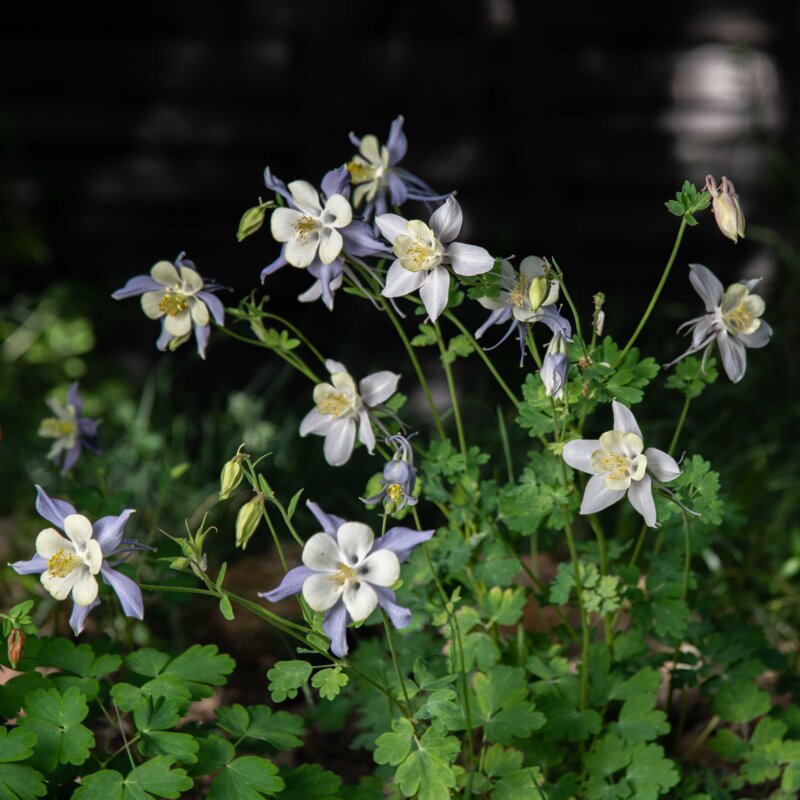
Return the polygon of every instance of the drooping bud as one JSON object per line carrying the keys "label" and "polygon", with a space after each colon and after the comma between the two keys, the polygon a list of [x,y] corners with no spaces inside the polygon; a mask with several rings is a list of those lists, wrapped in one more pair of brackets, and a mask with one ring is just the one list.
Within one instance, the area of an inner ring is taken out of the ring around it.
{"label": "drooping bud", "polygon": [[20,628],[13,628],[8,636],[7,643],[7,649],[9,662],[12,668],[15,669],[22,656],[26,638],[25,634]]}
{"label": "drooping bud", "polygon": [[545,355],[540,373],[546,392],[546,396],[562,400],[564,387],[566,386],[569,363],[566,353],[566,345],[561,334],[557,334],[551,341]]}
{"label": "drooping bud", "polygon": [[237,455],[226,463],[221,471],[220,480],[220,487],[219,500],[227,500],[235,489],[239,486],[243,477],[243,470],[241,464],[241,459],[237,452]]}
{"label": "drooping bud", "polygon": [[264,499],[262,494],[258,494],[242,506],[238,512],[235,527],[235,536],[236,546],[245,549],[250,539],[255,532],[261,519],[263,510]]}
{"label": "drooping bud", "polygon": [[745,221],[738,196],[732,182],[723,175],[719,188],[713,176],[709,175],[706,178],[706,188],[712,197],[712,212],[719,228],[723,235],[730,239],[735,243],[745,236]]}

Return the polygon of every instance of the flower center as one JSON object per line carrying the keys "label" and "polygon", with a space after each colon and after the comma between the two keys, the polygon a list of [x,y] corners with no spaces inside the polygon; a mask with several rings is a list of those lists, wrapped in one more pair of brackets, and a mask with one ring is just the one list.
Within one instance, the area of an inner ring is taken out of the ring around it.
{"label": "flower center", "polygon": [[752,326],[756,316],[745,299],[735,307],[724,315],[724,321],[729,330],[734,333],[741,333],[746,331]]}
{"label": "flower center", "polygon": [[159,303],[158,309],[167,316],[174,317],[186,310],[188,306],[188,299],[186,295],[171,288],[167,288],[163,297]]}
{"label": "flower center", "polygon": [[329,577],[334,583],[337,588],[348,582],[358,583],[358,580],[356,572],[353,568],[341,562],[338,562],[336,572],[332,573]]}
{"label": "flower center", "polygon": [[294,228],[296,232],[296,237],[302,241],[306,241],[310,235],[318,230],[319,226],[319,222],[308,215],[302,215],[294,224]]}
{"label": "flower center", "polygon": [[47,418],[41,421],[38,435],[49,438],[62,438],[71,436],[76,431],[76,425],[74,421],[55,418]]}
{"label": "flower center", "polygon": [[386,487],[386,491],[389,497],[392,502],[397,503],[402,499],[403,493],[402,487],[397,483],[393,483]]}
{"label": "flower center", "polygon": [[62,548],[57,551],[48,561],[48,571],[53,577],[64,578],[84,561],[74,553],[68,553]]}
{"label": "flower center", "polygon": [[347,163],[347,169],[351,179],[351,183],[355,185],[371,181],[378,177],[379,169],[376,165],[367,163],[355,159]]}
{"label": "flower center", "polygon": [[599,466],[603,473],[606,473],[613,480],[618,481],[628,476],[630,463],[628,458],[618,453],[607,453],[599,459]]}
{"label": "flower center", "polygon": [[338,418],[352,407],[351,401],[344,392],[333,392],[324,396],[317,404],[318,411],[322,414]]}
{"label": "flower center", "polygon": [[528,295],[531,283],[531,280],[527,277],[523,275],[519,275],[515,284],[510,293],[510,300],[513,305],[519,308],[523,308],[528,300]]}

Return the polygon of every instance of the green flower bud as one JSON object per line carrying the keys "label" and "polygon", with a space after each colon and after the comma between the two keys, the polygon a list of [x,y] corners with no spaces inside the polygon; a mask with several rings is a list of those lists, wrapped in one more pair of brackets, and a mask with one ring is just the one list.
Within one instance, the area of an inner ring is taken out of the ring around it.
{"label": "green flower bud", "polygon": [[245,549],[250,539],[255,532],[257,528],[262,515],[263,505],[263,495],[257,495],[241,507],[237,516],[235,527],[236,546]]}
{"label": "green flower bud", "polygon": [[178,557],[173,559],[170,563],[170,568],[180,570],[185,570],[190,566],[190,562],[188,558],[182,557]]}
{"label": "green flower bud", "polygon": [[550,287],[547,279],[543,274],[532,279],[529,291],[529,298],[532,312],[537,311],[547,299],[550,292]]}
{"label": "green flower bud", "polygon": [[240,221],[237,234],[237,240],[240,242],[260,229],[263,225],[266,211],[271,204],[261,204],[245,211]]}
{"label": "green flower bud", "polygon": [[227,500],[233,491],[238,487],[242,480],[243,476],[243,472],[240,459],[235,457],[225,464],[221,472],[220,479],[220,485],[219,500]]}

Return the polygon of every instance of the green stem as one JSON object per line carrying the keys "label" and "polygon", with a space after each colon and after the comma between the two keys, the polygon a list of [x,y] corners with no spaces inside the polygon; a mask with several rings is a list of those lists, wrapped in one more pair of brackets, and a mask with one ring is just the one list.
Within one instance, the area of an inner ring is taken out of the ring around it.
{"label": "green stem", "polygon": [[539,370],[542,370],[542,360],[533,337],[530,324],[526,324],[527,329],[526,334],[526,342],[529,350]]}
{"label": "green stem", "polygon": [[472,334],[454,314],[450,311],[446,310],[443,315],[454,324],[459,330],[469,341],[497,382],[500,387],[516,407],[519,403],[519,400],[506,383],[497,371],[491,360]]}
{"label": "green stem", "polygon": [[624,360],[627,354],[636,341],[652,312],[669,275],[679,249],[687,224],[685,215],[681,221],[672,251],[666,265],[660,280],[646,310],[633,334],[613,365],[614,368],[618,367]]}
{"label": "green stem", "polygon": [[589,358],[584,339],[583,339],[579,315],[576,307],[567,288],[564,280],[563,273],[555,260],[553,262],[559,283],[561,292],[564,296],[571,311],[575,322],[575,333],[584,355],[587,360]]}
{"label": "green stem", "polygon": [[514,481],[514,473],[512,457],[508,433],[503,413],[502,407],[498,405],[497,410],[499,431],[508,475],[508,479],[510,483]]}
{"label": "green stem", "polygon": [[[603,530],[595,514],[589,514],[588,519],[597,539],[599,554],[601,575],[606,577],[608,569],[606,541]],[[609,650],[613,655],[613,616],[611,611],[603,615],[605,641]]]}
{"label": "green stem", "polygon": [[685,601],[687,597],[689,588],[690,569],[691,563],[691,541],[690,522],[688,514],[682,510],[684,534],[684,545],[685,549],[683,578],[681,599]]}
{"label": "green stem", "polygon": [[446,356],[446,349],[439,324],[436,321],[434,328],[441,357],[441,361],[444,369],[450,395],[460,448],[466,464],[467,456],[467,447],[464,434],[458,399],[451,368]]}
{"label": "green stem", "polygon": [[719,724],[721,720],[718,716],[711,717],[711,719],[693,742],[689,746],[685,752],[683,760],[688,761],[694,754],[705,742],[713,732]]}
{"label": "green stem", "polygon": [[391,657],[395,671],[403,696],[407,710],[406,717],[411,723],[411,705],[404,678],[400,668],[395,649],[389,621],[385,611],[381,608],[381,614],[383,621]]}
{"label": "green stem", "polygon": [[137,768],[130,750],[130,744],[127,739],[119,710],[116,703],[112,700],[112,703],[117,719],[121,736],[123,741],[123,748],[126,752],[128,756],[132,769]]}
{"label": "green stem", "polygon": [[686,420],[689,407],[690,406],[691,398],[687,395],[673,436],[667,452],[672,455],[676,446]]}
{"label": "green stem", "polygon": [[279,322],[294,333],[319,361],[324,365],[325,359],[320,352],[302,332],[292,323],[276,314],[261,311],[260,316],[264,318],[272,319]]}

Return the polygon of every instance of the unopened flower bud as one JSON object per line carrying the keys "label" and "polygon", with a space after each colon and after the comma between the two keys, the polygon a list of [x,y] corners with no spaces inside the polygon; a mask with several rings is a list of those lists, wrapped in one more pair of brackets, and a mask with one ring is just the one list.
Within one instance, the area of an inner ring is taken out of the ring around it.
{"label": "unopened flower bud", "polygon": [[188,558],[182,557],[175,557],[170,563],[170,568],[180,570],[184,570],[190,567],[190,562]]}
{"label": "unopened flower bud", "polygon": [[550,285],[545,275],[541,275],[532,279],[529,291],[529,298],[532,312],[537,311],[544,303],[550,293]]}
{"label": "unopened flower bud", "polygon": [[220,479],[220,487],[219,500],[227,500],[233,491],[238,487],[242,480],[243,476],[241,461],[238,457],[234,457],[225,464],[221,472]]}
{"label": "unopened flower bud", "polygon": [[706,178],[706,188],[712,197],[712,212],[722,234],[736,243],[739,238],[744,238],[745,222],[739,199],[732,182],[724,176],[719,187],[717,185],[713,176],[709,175]]}
{"label": "unopened flower bud", "polygon": [[562,336],[558,333],[551,341],[544,358],[540,373],[546,392],[546,396],[562,400],[564,387],[566,386],[569,363],[566,353],[566,345]]}
{"label": "unopened flower bud", "polygon": [[250,539],[256,530],[262,515],[264,499],[262,495],[257,495],[241,507],[238,513],[235,525],[236,546],[239,546],[245,549]]}
{"label": "unopened flower bud", "polygon": [[266,212],[270,204],[260,204],[260,205],[249,209],[245,211],[240,221],[237,234],[237,240],[240,242],[260,229],[263,225]]}
{"label": "unopened flower bud", "polygon": [[13,628],[8,636],[7,645],[8,658],[11,667],[15,669],[22,656],[26,638],[25,634],[21,629]]}
{"label": "unopened flower bud", "polygon": [[605,313],[603,310],[599,310],[595,316],[594,325],[594,329],[597,336],[602,336],[604,327]]}

